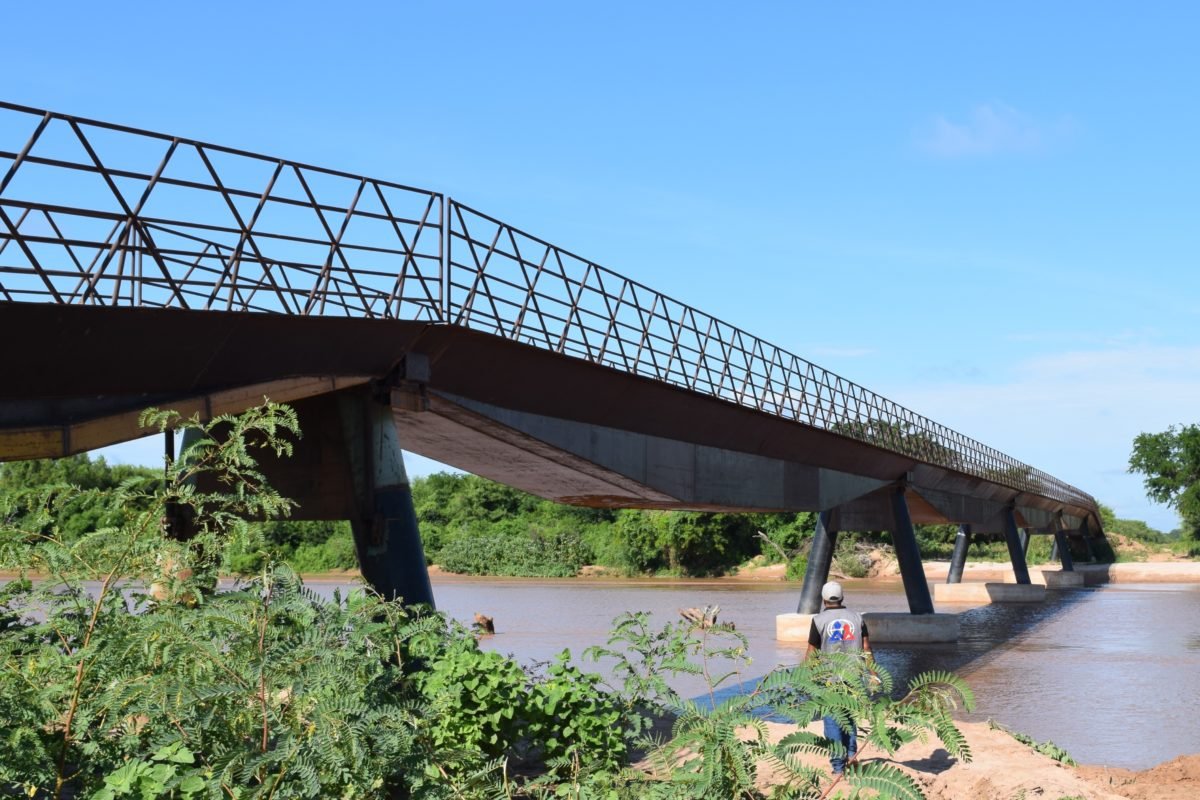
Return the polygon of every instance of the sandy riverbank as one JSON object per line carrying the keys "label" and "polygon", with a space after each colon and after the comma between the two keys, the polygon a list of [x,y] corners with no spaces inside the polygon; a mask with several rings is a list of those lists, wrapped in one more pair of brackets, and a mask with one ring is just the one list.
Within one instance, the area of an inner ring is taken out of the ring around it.
{"label": "sandy riverbank", "polygon": [[[972,762],[964,763],[951,758],[936,740],[909,743],[890,758],[868,749],[862,755],[864,762],[883,760],[895,764],[913,777],[929,800],[1011,800],[1019,798],[1114,800],[1194,800],[1200,797],[1200,755],[1183,756],[1140,772],[1095,765],[1070,767],[1049,758],[984,723],[959,723],[973,754]],[[767,723],[774,741],[794,730],[794,726]],[[764,765],[760,768],[759,783],[765,788],[772,784],[772,772]],[[812,759],[811,764],[828,769],[828,762]],[[810,728],[819,734],[820,722]]]}
{"label": "sandy riverbank", "polygon": [[[1084,575],[1088,585],[1108,583],[1200,583],[1200,561],[1171,561],[1123,562],[1111,564],[1076,564],[1076,570]],[[1003,562],[969,562],[964,566],[963,582],[985,582],[1010,580],[1011,566]],[[784,581],[785,566],[780,563],[763,566],[752,566],[741,569],[734,575],[721,578],[722,581]],[[874,563],[868,580],[900,580],[899,571],[894,561],[886,557],[882,557]],[[945,582],[949,568],[949,561],[928,561],[923,564],[926,580],[933,582]],[[1058,565],[1046,565],[1030,566],[1030,571],[1059,569]]]}
{"label": "sandy riverbank", "polygon": [[[1076,565],[1076,570],[1084,575],[1088,585],[1103,583],[1187,583],[1200,582],[1200,562],[1188,561],[1172,561],[1168,562],[1123,562],[1111,564],[1090,564]],[[1003,581],[1011,570],[1009,564],[976,562],[967,564],[963,576],[963,581]],[[944,581],[949,568],[948,562],[927,562],[924,567],[927,580]],[[1031,571],[1044,569],[1059,570],[1058,564],[1029,567]]]}

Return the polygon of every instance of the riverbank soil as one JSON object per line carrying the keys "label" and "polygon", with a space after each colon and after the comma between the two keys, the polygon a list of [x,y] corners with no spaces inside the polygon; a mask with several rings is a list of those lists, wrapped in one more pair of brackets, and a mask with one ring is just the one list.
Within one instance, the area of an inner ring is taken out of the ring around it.
{"label": "riverbank soil", "polygon": [[1192,800],[1200,797],[1200,755],[1185,755],[1141,772],[1093,766],[1079,767],[1079,774],[1095,784],[1131,800]]}
{"label": "riverbank soil", "polygon": [[[913,777],[929,800],[1011,800],[1018,798],[1109,800],[1194,800],[1200,797],[1200,755],[1183,756],[1141,772],[1096,766],[1069,767],[1037,752],[1000,730],[993,729],[985,723],[958,723],[971,749],[973,761],[965,763],[952,759],[935,739],[907,744],[890,758],[868,748],[862,755],[863,762],[881,761],[897,766]],[[795,730],[795,726],[768,722],[769,735],[774,742]],[[769,766],[760,764],[759,785],[766,792],[777,779]],[[828,770],[828,761],[805,758],[806,763]],[[811,725],[809,730],[821,734],[820,722]]]}
{"label": "riverbank soil", "polygon": [[[1075,569],[1088,577],[1088,583],[1185,583],[1200,582],[1200,562],[1166,553],[1157,552],[1150,555],[1143,561],[1129,561],[1110,564],[1078,564]],[[740,567],[735,574],[723,577],[721,581],[745,581],[758,582],[781,581],[785,579],[786,566],[782,564],[764,564],[756,559]],[[1012,566],[1007,562],[991,562],[969,561],[964,565],[963,582],[1005,581]],[[865,554],[870,563],[866,579],[900,580],[899,570],[893,553],[876,548]],[[923,565],[926,579],[933,582],[945,582],[949,568],[949,561],[925,561]],[[843,580],[849,578],[833,567],[829,577]],[[1033,565],[1031,569],[1060,569],[1057,564]]]}

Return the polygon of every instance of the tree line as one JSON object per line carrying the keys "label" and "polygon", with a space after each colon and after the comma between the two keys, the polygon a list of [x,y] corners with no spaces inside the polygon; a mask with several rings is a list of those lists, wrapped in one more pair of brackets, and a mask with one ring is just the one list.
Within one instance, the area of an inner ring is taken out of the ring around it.
{"label": "tree line", "polygon": [[[547,577],[574,577],[585,565],[596,565],[616,575],[724,576],[749,561],[786,564],[789,579],[802,579],[817,516],[813,513],[716,513],[578,508],[554,503],[474,475],[438,473],[413,480],[412,491],[427,560],[451,572],[480,575]],[[28,501],[58,491],[65,499],[54,511],[54,522],[67,542],[113,523],[126,509],[113,506],[113,491],[128,481],[160,481],[163,472],[146,467],[117,465],[84,454],[62,459],[0,464],[0,516],[14,524],[41,512]],[[284,560],[302,574],[356,569],[355,551],[349,523],[276,519],[263,523],[263,542],[250,550],[233,541],[225,549],[223,570],[241,574],[254,572],[270,559]],[[864,577],[871,562],[865,555],[871,548],[891,546],[888,532],[841,533],[834,568],[847,576]],[[948,558],[958,529],[952,525],[917,525],[917,540],[924,558]],[[1168,543],[1173,539],[1139,521],[1118,519],[1108,507],[1101,507],[1105,530],[1152,544]],[[1008,560],[1003,541],[974,543],[968,557],[978,560]],[[1050,557],[1050,537],[1037,536],[1030,545],[1029,562],[1042,563]]]}

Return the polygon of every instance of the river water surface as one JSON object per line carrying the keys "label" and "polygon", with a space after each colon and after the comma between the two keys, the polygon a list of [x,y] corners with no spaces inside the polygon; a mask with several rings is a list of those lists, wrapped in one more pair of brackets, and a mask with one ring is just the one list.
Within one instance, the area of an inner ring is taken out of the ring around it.
{"label": "river water surface", "polygon": [[[952,670],[968,680],[976,695],[977,707],[968,720],[992,719],[1041,741],[1049,738],[1083,763],[1142,769],[1185,753],[1200,753],[1200,585],[1164,584],[1115,584],[1098,588],[1048,593],[1046,603],[983,606],[963,612],[960,642],[946,645],[875,645],[876,658],[902,683],[917,673],[933,669]],[[678,608],[719,604],[721,621],[732,621],[749,640],[753,663],[743,678],[758,678],[777,665],[796,664],[804,647],[774,641],[774,615],[794,610],[799,594],[798,585],[703,582],[474,579],[435,577],[435,594],[440,609],[468,624],[476,611],[495,617],[497,635],[484,639],[484,646],[514,656],[523,662],[550,661],[565,647],[577,658],[588,645],[605,643],[613,618],[625,611],[648,610],[659,624],[678,618]],[[900,585],[848,581],[847,605],[859,611],[903,611],[908,608]],[[684,679],[676,688],[692,696],[703,692],[703,683]],[[309,585],[325,594],[331,592],[337,583],[313,581]],[[604,672],[603,665],[584,663],[585,668]]]}

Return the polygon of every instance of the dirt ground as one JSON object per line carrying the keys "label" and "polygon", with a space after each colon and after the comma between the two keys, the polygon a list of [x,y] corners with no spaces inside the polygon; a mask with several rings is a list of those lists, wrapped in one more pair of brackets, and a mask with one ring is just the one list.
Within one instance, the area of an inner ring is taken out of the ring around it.
{"label": "dirt ground", "polygon": [[[1194,800],[1200,797],[1200,755],[1184,756],[1140,772],[1096,766],[1068,767],[1037,752],[1000,730],[993,730],[985,723],[959,723],[972,750],[973,760],[967,764],[951,758],[936,740],[909,743],[891,757],[867,749],[861,756],[864,762],[881,761],[895,764],[913,777],[929,800],[1017,800],[1081,798],[1088,800]],[[769,723],[770,735],[777,740],[792,730],[793,726]],[[759,770],[759,784],[765,789],[772,784],[773,774],[765,767]],[[814,760],[813,765],[828,768],[827,762]],[[820,734],[819,722],[810,729]]]}
{"label": "dirt ground", "polygon": [[[1159,553],[1145,560],[1098,565],[1076,564],[1077,571],[1083,573],[1089,585],[1104,583],[1155,582],[1185,583],[1200,582],[1200,562]],[[762,565],[755,560],[740,568],[736,574],[719,579],[725,581],[778,581],[784,579],[785,566],[781,564]],[[962,581],[1005,581],[1011,567],[1007,562],[966,562]],[[893,554],[877,548],[868,554],[871,564],[867,578],[900,580],[898,567]],[[944,582],[949,568],[949,561],[926,561],[924,565],[926,580]],[[1058,569],[1058,565],[1031,566],[1031,571],[1042,569]],[[831,578],[847,578],[832,568]]]}

